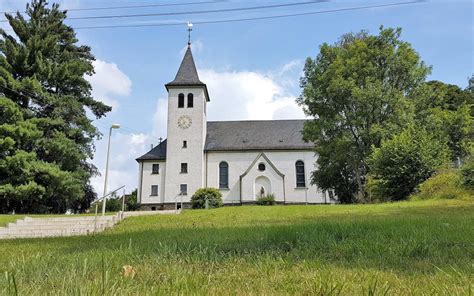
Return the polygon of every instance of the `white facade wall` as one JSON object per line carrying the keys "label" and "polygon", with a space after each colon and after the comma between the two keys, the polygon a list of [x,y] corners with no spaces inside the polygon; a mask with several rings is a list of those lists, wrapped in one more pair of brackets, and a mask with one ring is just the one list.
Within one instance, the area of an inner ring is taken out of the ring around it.
{"label": "white facade wall", "polygon": [[[166,167],[166,161],[143,161],[139,163],[139,176],[138,201],[143,204],[156,204],[163,203],[165,195]],[[158,185],[158,196],[151,196],[151,185]],[[159,174],[152,174],[152,164],[159,164]]]}
{"label": "white facade wall", "polygon": [[[255,181],[259,176],[265,176],[271,181],[271,193],[274,193],[277,201],[289,203],[322,203],[329,202],[329,199],[315,186],[310,185],[311,172],[315,170],[315,164],[316,158],[313,151],[263,151],[267,158],[272,162],[276,169],[284,175],[284,192],[283,189],[283,178],[277,174],[265,159],[261,157],[250,170],[242,179],[242,202],[254,201],[256,196]],[[261,153],[260,151],[250,152],[207,152],[207,186],[219,188],[219,162],[224,161],[229,164],[229,190],[221,190],[223,197],[225,203],[236,203],[240,202],[241,191],[240,186],[240,177],[250,166]],[[305,172],[306,188],[296,188],[296,169],[295,164],[297,160],[302,160],[305,164]],[[267,169],[263,172],[258,172],[258,164],[261,162],[265,163]]]}
{"label": "white facade wall", "polygon": [[[204,181],[204,146],[207,124],[205,110],[207,103],[204,90],[201,86],[196,88],[170,88],[168,101],[167,144],[165,198],[165,203],[171,203],[181,200],[180,189],[180,184],[187,184],[187,188],[188,194],[183,197],[183,202],[189,202],[190,198],[197,189],[203,187]],[[183,129],[178,126],[178,119],[183,115],[188,116],[192,119],[192,123],[189,128]],[[178,108],[178,97],[179,93],[183,93],[185,97],[185,103],[184,108]],[[193,108],[187,108],[187,95],[193,92],[194,100]],[[181,173],[181,163],[188,163],[188,174]],[[187,148],[183,148],[183,141],[187,141]]]}

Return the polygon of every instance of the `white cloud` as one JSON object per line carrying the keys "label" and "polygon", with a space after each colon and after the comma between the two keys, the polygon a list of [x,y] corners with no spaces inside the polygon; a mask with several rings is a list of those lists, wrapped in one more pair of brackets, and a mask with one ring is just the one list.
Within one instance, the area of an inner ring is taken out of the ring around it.
{"label": "white cloud", "polygon": [[153,116],[153,123],[152,134],[157,140],[159,137],[166,138],[167,130],[167,116],[168,100],[165,98],[162,98],[158,99],[155,112]]}
{"label": "white cloud", "polygon": [[[150,136],[142,133],[132,134],[124,134],[119,131],[114,131],[111,140],[111,145],[108,175],[108,192],[124,185],[126,186],[126,192],[130,192],[137,187],[137,178],[138,165],[135,159],[148,151],[149,147]],[[96,153],[93,162],[98,168],[102,175],[91,179],[91,183],[98,195],[102,197],[105,175],[105,171],[107,144],[107,134],[101,140],[96,142]]]}
{"label": "white cloud", "polygon": [[280,80],[275,77],[257,72],[251,71],[229,71],[219,72],[212,70],[204,70],[199,72],[201,80],[206,82],[208,86],[211,98],[208,111],[208,119],[213,120],[247,120],[291,119],[304,118],[304,114],[300,107],[295,102],[296,96],[290,92]]}
{"label": "white cloud", "polygon": [[97,60],[93,62],[95,74],[91,76],[86,76],[86,79],[92,84],[92,94],[95,99],[103,102],[108,105],[112,106],[114,110],[120,106],[119,102],[113,97],[118,96],[125,96],[130,94],[132,83],[126,74],[121,71],[115,63],[109,63],[101,60]]}

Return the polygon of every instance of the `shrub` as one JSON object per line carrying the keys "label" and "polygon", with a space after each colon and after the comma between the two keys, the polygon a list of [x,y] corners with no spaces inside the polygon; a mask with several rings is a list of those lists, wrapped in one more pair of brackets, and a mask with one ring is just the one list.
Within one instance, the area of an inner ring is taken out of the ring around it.
{"label": "shrub", "polygon": [[380,148],[374,148],[373,152],[369,160],[371,185],[370,183],[368,188],[371,198],[383,200],[402,200],[408,198],[414,191],[418,185],[433,175],[442,165],[448,161],[449,151],[446,142],[436,138],[423,130],[418,130],[413,127],[409,127],[400,134],[395,136],[391,139],[383,142]]}
{"label": "shrub", "polygon": [[474,190],[474,157],[470,159],[461,167],[462,181],[462,185],[466,188],[470,190]]}
{"label": "shrub", "polygon": [[455,169],[446,169],[440,171],[436,174],[419,185],[418,189],[418,193],[412,195],[412,199],[418,200],[433,199],[464,199],[473,196],[473,192],[465,188],[463,188],[462,183],[463,179],[460,171]]}
{"label": "shrub", "polygon": [[191,202],[193,210],[194,209],[201,209],[205,208],[206,204],[206,199],[208,202],[208,207],[211,208],[215,208],[220,207],[223,205],[222,196],[221,192],[217,189],[215,188],[202,188],[197,190],[191,198]]}
{"label": "shrub", "polygon": [[258,197],[256,203],[259,205],[274,205],[275,203],[275,199],[274,194],[268,194],[268,195],[260,197]]}
{"label": "shrub", "polygon": [[[122,210],[122,202],[121,198],[116,199],[118,198],[112,197],[114,198],[107,199],[106,204],[106,212],[117,212]],[[103,204],[99,204],[99,208],[101,208],[101,205]]]}
{"label": "shrub", "polygon": [[126,210],[129,211],[134,211],[138,210],[140,206],[137,201],[137,189],[135,189],[126,199]]}

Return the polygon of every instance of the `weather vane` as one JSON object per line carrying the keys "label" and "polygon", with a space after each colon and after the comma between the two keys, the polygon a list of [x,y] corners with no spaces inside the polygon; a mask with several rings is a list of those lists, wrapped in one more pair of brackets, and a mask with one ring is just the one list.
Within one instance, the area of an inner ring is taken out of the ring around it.
{"label": "weather vane", "polygon": [[193,26],[194,25],[190,22],[187,23],[188,30],[187,28],[188,32],[188,46],[191,45],[191,33]]}

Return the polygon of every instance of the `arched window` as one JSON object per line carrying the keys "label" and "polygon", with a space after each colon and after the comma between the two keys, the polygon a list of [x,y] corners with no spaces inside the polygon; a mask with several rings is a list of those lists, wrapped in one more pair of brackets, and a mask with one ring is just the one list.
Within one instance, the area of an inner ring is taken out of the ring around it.
{"label": "arched window", "polygon": [[299,160],[295,163],[296,171],[296,187],[306,187],[305,180],[305,173],[304,162],[300,160]]}
{"label": "arched window", "polygon": [[178,108],[184,108],[184,94],[182,93],[181,92],[178,96]]}
{"label": "arched window", "polygon": [[228,175],[228,171],[229,167],[227,162],[221,162],[219,165],[219,188],[224,189],[230,188],[229,187]]}
{"label": "arched window", "polygon": [[187,97],[187,107],[189,108],[193,108],[193,94],[191,93],[189,93]]}

